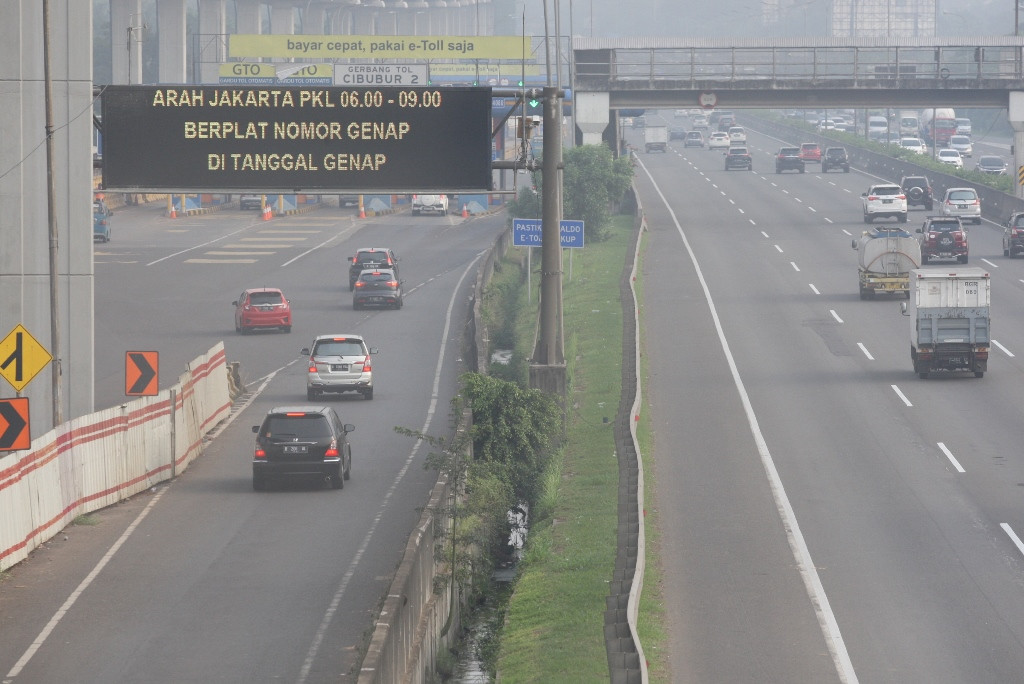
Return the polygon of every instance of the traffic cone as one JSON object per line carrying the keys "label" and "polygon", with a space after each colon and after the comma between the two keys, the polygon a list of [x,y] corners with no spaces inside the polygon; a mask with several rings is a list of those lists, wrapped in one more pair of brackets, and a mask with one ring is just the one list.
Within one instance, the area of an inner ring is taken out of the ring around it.
{"label": "traffic cone", "polygon": [[170,212],[169,217],[171,219],[176,219],[177,217],[175,205],[174,205],[172,201],[170,208]]}
{"label": "traffic cone", "polygon": [[469,205],[464,204],[462,210],[462,218],[467,218],[469,217],[468,206]]}
{"label": "traffic cone", "polygon": [[361,203],[360,205],[358,218],[361,219],[365,219],[366,217],[365,210]]}
{"label": "traffic cone", "polygon": [[262,218],[263,221],[270,221],[272,217],[272,210],[269,204],[265,204],[263,209]]}

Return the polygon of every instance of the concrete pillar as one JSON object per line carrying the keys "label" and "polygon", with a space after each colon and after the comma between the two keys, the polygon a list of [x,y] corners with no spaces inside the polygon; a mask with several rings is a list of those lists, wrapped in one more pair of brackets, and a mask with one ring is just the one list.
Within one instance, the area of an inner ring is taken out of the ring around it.
{"label": "concrete pillar", "polygon": [[198,56],[202,83],[210,84],[217,83],[219,79],[219,65],[226,61],[226,50],[227,46],[225,0],[200,0],[199,5]]}
{"label": "concrete pillar", "polygon": [[383,5],[381,1],[380,6],[366,5],[353,11],[352,16],[352,29],[351,33],[354,35],[377,35],[378,13]]}
{"label": "concrete pillar", "polygon": [[[64,421],[93,412],[94,372],[93,246],[91,233],[92,167],[92,119],[81,114],[92,109],[92,3],[75,0],[55,0],[50,3],[50,38],[54,156],[55,216],[57,228],[57,308],[51,310],[47,194],[47,156],[44,148],[46,112],[45,107],[42,3],[37,0],[4,0],[4,20],[0,22],[0,81],[3,85],[0,100],[0,148],[0,226],[0,337],[5,337],[19,323],[60,363],[61,373],[55,376],[55,364],[46,364],[20,393],[29,399],[31,436],[37,438],[53,427],[54,378],[59,377],[62,416]],[[11,398],[16,394],[7,381],[1,381],[0,397]],[[57,337],[51,336],[51,312],[56,313]],[[105,354],[124,354],[124,350],[106,350]]]}
{"label": "concrete pillar", "polygon": [[582,144],[601,144],[603,132],[607,128],[610,118],[610,95],[606,92],[574,92],[574,108],[576,124],[582,133]]}
{"label": "concrete pillar", "polygon": [[261,3],[257,0],[235,0],[236,4],[236,29],[238,34],[257,34],[261,33],[261,23],[260,18]]}
{"label": "concrete pillar", "polygon": [[1019,172],[1024,166],[1024,92],[1012,90],[1009,94],[1008,111],[1008,119],[1014,131],[1013,156],[1013,167],[1008,171],[1012,178],[1016,197],[1024,199],[1024,187],[1019,182]]}
{"label": "concrete pillar", "polygon": [[185,0],[162,0],[157,5],[157,16],[158,22],[156,33],[158,44],[158,82],[164,84],[182,84],[188,82],[186,58],[186,21]]}
{"label": "concrete pillar", "polygon": [[403,29],[403,34],[408,35],[428,35],[429,31],[429,4],[424,0],[413,0],[409,3],[409,8],[407,18],[407,28]]}
{"label": "concrete pillar", "polygon": [[[143,20],[141,0],[110,0],[111,44],[112,66],[112,82],[116,84],[125,84],[129,82],[129,76],[132,83],[141,83],[142,55],[142,41],[146,32],[143,28]],[[131,28],[131,44],[129,61],[129,28]]]}
{"label": "concrete pillar", "polygon": [[430,0],[431,8],[429,15],[428,29],[425,35],[451,35],[452,33],[448,30],[447,13],[447,2],[444,0]]}
{"label": "concrete pillar", "polygon": [[306,35],[321,35],[325,34],[325,28],[326,10],[325,5],[309,4],[303,7],[302,16],[302,33]]}
{"label": "concrete pillar", "polygon": [[276,35],[283,35],[294,34],[295,30],[295,6],[289,2],[271,4],[270,29],[270,33]]}

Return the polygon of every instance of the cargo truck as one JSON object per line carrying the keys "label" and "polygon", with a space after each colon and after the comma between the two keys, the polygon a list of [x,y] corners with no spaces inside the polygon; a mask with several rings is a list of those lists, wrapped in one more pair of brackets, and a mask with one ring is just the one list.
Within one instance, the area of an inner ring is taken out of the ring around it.
{"label": "cargo truck", "polygon": [[976,378],[981,378],[987,369],[990,341],[990,274],[979,268],[955,269],[914,269],[910,275],[912,286],[909,302],[904,305],[905,313],[910,317],[911,355],[914,371],[923,379],[936,371],[952,372],[959,371],[973,372]]}
{"label": "cargo truck", "polygon": [[667,152],[669,135],[667,126],[647,126],[644,132],[645,148],[645,152],[649,153],[655,151]]}
{"label": "cargo truck", "polygon": [[910,276],[911,271],[921,266],[921,255],[920,242],[906,230],[891,228],[877,228],[870,231],[865,231],[859,240],[852,240],[852,246],[858,253],[859,290],[861,299],[872,299],[879,294],[885,294],[909,296]]}
{"label": "cargo truck", "polygon": [[909,110],[900,111],[899,126],[901,137],[919,137],[920,129],[920,120],[917,111]]}
{"label": "cargo truck", "polygon": [[955,110],[951,108],[925,108],[922,112],[920,137],[924,139],[934,147],[945,147],[949,145],[951,136],[956,134],[956,117]]}

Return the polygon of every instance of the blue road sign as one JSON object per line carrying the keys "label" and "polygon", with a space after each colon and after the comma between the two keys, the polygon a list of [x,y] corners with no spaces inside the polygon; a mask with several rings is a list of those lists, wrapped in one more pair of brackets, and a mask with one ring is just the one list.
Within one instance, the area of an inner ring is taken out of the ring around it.
{"label": "blue road sign", "polygon": [[[538,247],[542,245],[542,221],[538,219],[525,219],[513,218],[513,246],[534,246]],[[584,222],[576,220],[560,220],[560,234],[561,248],[584,248]]]}

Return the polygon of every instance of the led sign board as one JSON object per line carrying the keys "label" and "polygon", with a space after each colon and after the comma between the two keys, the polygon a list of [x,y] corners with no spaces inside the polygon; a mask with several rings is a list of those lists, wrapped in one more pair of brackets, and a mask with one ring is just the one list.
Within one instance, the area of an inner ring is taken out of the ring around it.
{"label": "led sign board", "polygon": [[198,86],[192,87],[108,86],[102,94],[104,131],[103,180],[106,190],[137,192],[232,192],[236,191],[293,192],[350,191],[371,192],[482,191],[491,190],[491,90],[485,87],[443,88],[378,87],[368,88],[262,86]]}

